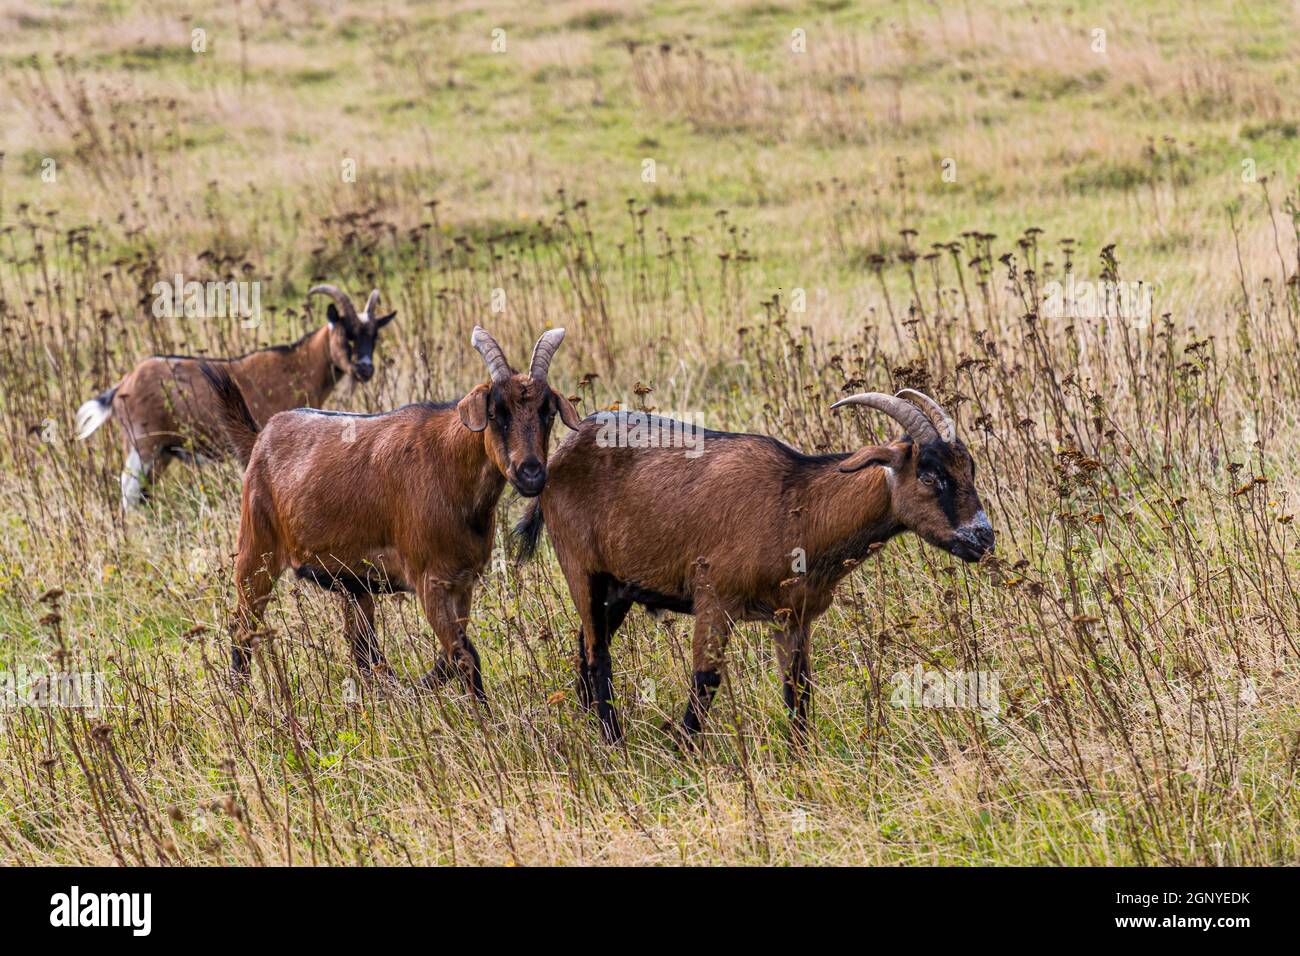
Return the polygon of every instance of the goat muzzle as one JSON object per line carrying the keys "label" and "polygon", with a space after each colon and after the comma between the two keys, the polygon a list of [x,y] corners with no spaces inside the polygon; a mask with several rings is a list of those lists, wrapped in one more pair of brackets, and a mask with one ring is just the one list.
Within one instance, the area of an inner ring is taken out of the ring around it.
{"label": "goat muzzle", "polygon": [[529,458],[518,467],[512,483],[522,496],[529,497],[535,497],[541,493],[544,488],[547,477],[546,465],[536,458]]}
{"label": "goat muzzle", "polygon": [[984,512],[981,510],[972,521],[956,529],[948,550],[960,559],[969,562],[977,561],[994,551],[995,543],[995,533]]}

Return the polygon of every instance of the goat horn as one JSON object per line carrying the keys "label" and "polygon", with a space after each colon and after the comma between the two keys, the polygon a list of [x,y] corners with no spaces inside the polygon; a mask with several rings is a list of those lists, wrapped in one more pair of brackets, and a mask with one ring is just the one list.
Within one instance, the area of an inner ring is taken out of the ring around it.
{"label": "goat horn", "polygon": [[373,289],[367,301],[364,311],[367,316],[373,321],[375,317],[375,313],[380,300],[380,293],[378,289]]}
{"label": "goat horn", "polygon": [[350,322],[355,322],[357,317],[354,306],[348,296],[336,286],[331,284],[323,284],[310,288],[307,295],[322,294],[330,296],[339,307],[344,318]]}
{"label": "goat horn", "polygon": [[899,423],[918,445],[923,444],[938,438],[938,433],[930,421],[918,407],[903,399],[878,392],[871,392],[852,395],[834,403],[830,409],[836,409],[848,405],[863,405],[885,413]]}
{"label": "goat horn", "polygon": [[555,328],[544,332],[537,342],[531,360],[530,377],[541,382],[547,382],[549,366],[555,352],[563,340],[565,333],[565,328]]}
{"label": "goat horn", "polygon": [[950,417],[936,401],[922,392],[909,388],[905,388],[896,393],[897,397],[909,399],[920,406],[937,431],[939,436],[943,442],[950,443],[956,438],[956,432],[955,425]]}
{"label": "goat horn", "polygon": [[481,354],[487,366],[494,383],[505,381],[513,374],[501,348],[492,336],[481,327],[476,325],[472,333],[471,343]]}

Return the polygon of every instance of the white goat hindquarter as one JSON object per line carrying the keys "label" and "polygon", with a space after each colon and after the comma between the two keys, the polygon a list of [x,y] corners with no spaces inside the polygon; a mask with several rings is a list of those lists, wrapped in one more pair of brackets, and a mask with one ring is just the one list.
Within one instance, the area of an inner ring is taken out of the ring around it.
{"label": "white goat hindquarter", "polygon": [[138,451],[131,450],[121,474],[122,506],[124,510],[129,510],[138,505],[142,497],[144,481],[147,477],[148,466],[143,463]]}
{"label": "white goat hindquarter", "polygon": [[98,398],[92,398],[79,407],[76,416],[77,439],[85,439],[99,428],[106,420],[112,416],[112,404],[102,404]]}

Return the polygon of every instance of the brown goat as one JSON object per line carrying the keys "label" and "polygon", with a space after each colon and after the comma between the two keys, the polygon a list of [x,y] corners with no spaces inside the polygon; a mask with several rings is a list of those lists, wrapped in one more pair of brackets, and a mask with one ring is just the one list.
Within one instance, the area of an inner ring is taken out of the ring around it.
{"label": "brown goat", "polygon": [[314,286],[308,294],[326,294],[335,300],[328,306],[327,325],[292,344],[276,346],[229,359],[158,355],[142,361],[116,385],[83,404],[77,412],[78,438],[87,438],[112,416],[119,422],[126,462],[121,477],[122,507],[129,510],[143,498],[149,483],[158,479],[171,460],[219,457],[224,446],[218,412],[199,371],[200,361],[223,366],[238,384],[256,421],[263,424],[274,414],[294,407],[318,407],[346,373],[363,384],[373,376],[373,351],[378,331],[397,314],[376,315],[380,292],[373,290],[363,311],[358,313],[349,298],[334,285]]}
{"label": "brown goat", "polygon": [[476,326],[472,339],[492,375],[458,402],[414,404],[380,415],[356,415],[303,409],[276,414],[260,432],[226,370],[203,367],[217,395],[228,440],[245,465],[235,572],[238,606],[231,666],[237,681],[247,678],[250,646],[278,575],[291,566],[302,577],[345,596],[345,630],[360,670],[392,676],[374,631],[374,594],[397,590],[414,591],[444,653],[423,681],[428,687],[460,674],[480,701],[485,699],[478,655],[465,630],[475,584],[492,553],[497,502],[507,480],[526,498],[539,494],[545,485],[548,436],[556,414],[574,429],[580,422],[569,400],[547,384],[549,364],[564,335],[564,329],[549,330],[538,340],[528,374],[514,374],[493,337]]}
{"label": "brown goat", "polygon": [[994,536],[974,487],[974,463],[943,409],[923,394],[906,389],[894,396],[871,392],[844,399],[831,407],[860,404],[886,412],[905,428],[905,436],[887,445],[865,447],[851,454],[806,455],[766,436],[703,431],[701,451],[694,456],[668,446],[694,426],[623,412],[592,415],[553,455],[548,485],[517,526],[525,558],[534,551],[544,518],[580,619],[578,696],[597,712],[607,739],[617,741],[622,733],[614,706],[609,641],[633,604],[694,615],[693,688],[681,729],[687,742],[700,728],[720,681],[726,643],[735,621],[774,621],[779,625],[778,651],[794,738],[803,741],[810,698],[810,628],[831,604],[836,583],[880,545],[905,529],[969,562],[992,551]]}

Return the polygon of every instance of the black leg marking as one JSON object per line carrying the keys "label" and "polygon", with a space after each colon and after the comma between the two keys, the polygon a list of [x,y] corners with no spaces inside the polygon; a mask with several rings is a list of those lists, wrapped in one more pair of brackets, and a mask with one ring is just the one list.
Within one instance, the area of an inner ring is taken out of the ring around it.
{"label": "black leg marking", "polygon": [[707,716],[712,700],[721,681],[721,675],[718,670],[696,671],[693,676],[693,686],[691,695],[682,724],[683,729],[688,737],[699,732],[702,727],[703,719]]}
{"label": "black leg marking", "polygon": [[443,685],[454,679],[462,679],[481,705],[487,707],[487,698],[481,672],[481,662],[477,651],[470,639],[462,633],[459,646],[452,653],[450,658],[444,654],[440,654],[434,666],[418,682],[420,687],[427,689],[434,689]]}
{"label": "black leg marking", "polygon": [[786,675],[783,682],[784,699],[790,715],[792,740],[797,744],[803,744],[807,738],[807,721],[811,696],[810,667],[806,651],[796,650],[793,655]]}
{"label": "black leg marking", "polygon": [[591,672],[587,659],[584,632],[580,627],[578,634],[577,663],[577,698],[584,708],[590,709],[594,708],[595,696],[594,689],[591,682]]}
{"label": "black leg marking", "polygon": [[469,683],[475,696],[482,705],[486,706],[487,698],[482,677],[480,657],[474,645],[467,636],[462,636],[463,653],[468,657]]}
{"label": "black leg marking", "polygon": [[242,683],[247,681],[250,671],[250,655],[248,649],[237,641],[232,641],[231,654],[231,669],[232,677],[236,683]]}
{"label": "black leg marking", "polygon": [[623,733],[614,704],[614,690],[612,676],[612,664],[609,646],[613,632],[621,625],[631,607],[631,600],[623,594],[613,579],[604,574],[590,578],[591,613],[593,632],[589,655],[584,643],[579,676],[581,687],[579,693],[588,707],[594,706],[600,719],[603,735],[608,742],[615,743],[622,739]]}

